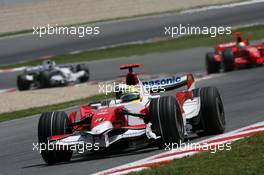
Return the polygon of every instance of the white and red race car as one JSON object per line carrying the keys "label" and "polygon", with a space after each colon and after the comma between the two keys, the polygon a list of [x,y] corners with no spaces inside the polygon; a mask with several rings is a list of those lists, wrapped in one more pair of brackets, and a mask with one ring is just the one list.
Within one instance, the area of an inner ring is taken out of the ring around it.
{"label": "white and red race car", "polygon": [[[117,85],[116,98],[96,103],[81,106],[79,111],[70,112],[69,115],[62,111],[48,112],[41,115],[38,126],[38,133],[39,143],[43,148],[41,154],[44,160],[48,164],[52,164],[71,160],[74,150],[70,148],[82,148],[90,144],[88,151],[99,152],[103,150],[128,148],[139,143],[164,148],[165,144],[174,143],[178,144],[191,134],[195,133],[198,135],[223,133],[225,129],[225,116],[223,104],[218,90],[214,87],[194,88],[195,81],[192,74],[145,81],[140,81],[133,68],[141,66],[138,64],[121,65],[121,69],[129,69],[126,79],[126,83]],[[145,89],[150,89],[155,86],[157,86],[162,89],[175,89],[187,86],[186,90],[177,93],[173,96],[152,95],[151,91]],[[54,145],[55,150],[48,149],[47,144]]]}

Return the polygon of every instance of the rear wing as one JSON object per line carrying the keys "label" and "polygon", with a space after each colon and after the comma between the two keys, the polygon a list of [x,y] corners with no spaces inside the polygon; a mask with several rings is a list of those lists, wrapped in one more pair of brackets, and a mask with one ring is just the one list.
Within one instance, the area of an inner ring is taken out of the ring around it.
{"label": "rear wing", "polygon": [[188,75],[178,76],[172,76],[164,78],[157,79],[145,80],[142,81],[142,85],[147,89],[158,89],[171,90],[183,87],[183,86],[187,86],[187,90],[190,91],[194,89],[195,87],[195,83],[194,78],[192,74],[186,74]]}

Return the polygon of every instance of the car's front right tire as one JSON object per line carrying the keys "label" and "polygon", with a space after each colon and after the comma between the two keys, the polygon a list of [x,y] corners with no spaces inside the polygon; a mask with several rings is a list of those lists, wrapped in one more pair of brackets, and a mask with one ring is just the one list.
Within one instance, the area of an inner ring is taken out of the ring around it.
{"label": "car's front right tire", "polygon": [[41,152],[42,157],[44,161],[48,164],[53,164],[61,162],[65,162],[70,160],[72,156],[72,151],[70,150],[50,150],[47,148],[48,144],[48,138],[54,135],[66,134],[70,134],[72,132],[69,128],[70,121],[66,113],[62,111],[58,111],[54,112],[51,112],[43,113],[40,117],[38,125],[38,136],[39,144],[42,145],[46,145],[45,147],[46,149]]}
{"label": "car's front right tire", "polygon": [[220,63],[219,63],[214,60],[214,57],[215,53],[211,52],[210,52],[206,54],[205,63],[206,61],[205,65],[206,64],[207,73],[210,74],[215,73],[219,73],[220,69]]}
{"label": "car's front right tire", "polygon": [[17,80],[17,84],[18,90],[22,91],[27,90],[31,89],[30,88],[30,83],[31,85],[30,80],[29,82],[26,78],[26,75],[22,74],[20,75],[18,75]]}

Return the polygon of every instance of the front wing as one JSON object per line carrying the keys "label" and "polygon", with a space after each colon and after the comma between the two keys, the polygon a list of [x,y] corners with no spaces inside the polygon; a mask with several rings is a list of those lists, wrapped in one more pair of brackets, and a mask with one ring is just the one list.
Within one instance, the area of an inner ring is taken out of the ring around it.
{"label": "front wing", "polygon": [[51,137],[50,142],[58,146],[62,146],[69,145],[69,146],[74,145],[82,145],[89,144],[96,145],[100,148],[107,148],[111,146],[113,144],[119,141],[121,141],[127,139],[146,137],[146,129],[127,129],[126,131],[121,134],[114,135],[110,133],[116,132],[114,130],[110,130],[102,134],[98,135],[94,135],[88,132],[89,131],[76,134],[70,135],[67,137],[63,138],[59,138]]}

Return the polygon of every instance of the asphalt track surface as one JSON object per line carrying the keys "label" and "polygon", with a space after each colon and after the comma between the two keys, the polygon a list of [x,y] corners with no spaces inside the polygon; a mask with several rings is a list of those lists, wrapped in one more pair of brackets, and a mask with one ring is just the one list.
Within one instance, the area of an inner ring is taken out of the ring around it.
{"label": "asphalt track surface", "polygon": [[[120,65],[130,63],[140,63],[143,65],[142,69],[138,69],[139,73],[150,74],[158,74],[163,73],[170,74],[190,72],[197,72],[204,69],[204,63],[200,60],[204,57],[205,53],[211,50],[211,48],[202,47],[204,48],[197,48],[177,51],[166,53],[155,54],[151,54],[140,56],[134,56],[126,58],[121,58],[105,60],[87,62],[90,70],[91,76],[91,81],[102,81],[116,78],[122,76],[127,71],[120,71],[119,68]],[[8,73],[0,73],[0,89],[12,88],[16,87],[16,77],[21,72],[10,72]],[[193,62],[190,64],[185,64],[188,62]]]}
{"label": "asphalt track surface", "polygon": [[133,20],[128,20],[116,22],[93,24],[100,27],[101,33],[97,36],[79,38],[75,36],[67,36],[61,35],[45,36],[40,38],[36,35],[29,34],[25,35],[8,38],[0,38],[0,65],[15,63],[27,60],[30,60],[46,56],[63,54],[79,50],[84,50],[98,47],[107,46],[135,41],[139,41],[156,38],[157,37],[164,37],[164,26],[177,26],[181,24],[185,25],[189,24],[193,26],[236,26],[248,24],[260,23],[264,23],[264,15],[263,11],[264,7],[264,2],[259,3],[228,8],[216,9],[191,13],[180,14],[178,13],[151,17],[137,18]]}
{"label": "asphalt track surface", "polygon": [[[25,174],[29,175],[32,174],[81,174],[86,175],[134,161],[159,153],[161,150],[151,149],[147,149],[131,152],[110,155],[103,157],[91,155],[87,155],[83,157],[74,157],[71,162],[52,166],[46,166],[38,153],[32,150],[32,142],[37,142],[37,129],[38,117],[31,117],[18,120],[0,123],[0,174],[6,175]],[[206,86],[216,86],[221,93],[226,113],[227,132],[233,130],[264,120],[264,114],[263,106],[264,102],[264,83],[263,79],[264,67],[242,70],[222,74],[211,79],[206,79],[198,82],[197,87]],[[173,69],[167,69],[168,73],[175,73],[182,70],[190,69],[190,71],[203,71],[203,58],[192,58],[192,62],[188,59],[180,64],[174,64]],[[146,71],[155,72],[154,69],[146,68],[142,70]],[[177,54],[191,54],[180,50]],[[194,49],[193,52],[199,51],[199,49]],[[153,61],[148,58],[149,63]],[[170,59],[175,61],[175,57]],[[124,60],[124,62],[129,62],[128,60]],[[172,95],[175,92],[171,91]]]}
{"label": "asphalt track surface", "polygon": [[[75,156],[70,163],[67,163],[50,166],[45,165],[40,155],[36,152],[32,151],[32,143],[37,141],[37,130],[38,116],[0,123],[0,175],[33,174],[75,174],[86,175],[144,158],[161,152],[160,150],[150,149],[139,150],[135,152],[122,153],[101,157],[89,155],[82,157]],[[264,112],[263,108],[264,100],[264,83],[263,79],[264,67],[243,70],[231,72],[211,79],[203,80],[197,83],[197,87],[206,86],[216,86],[219,90],[222,96],[226,114],[227,131],[234,130],[264,120]],[[153,54],[142,56],[136,56],[125,59],[119,59],[90,62],[91,72],[94,72],[94,77],[99,80],[107,80],[124,74],[117,69],[118,65],[126,63],[143,63],[143,68],[138,72],[149,74],[168,73],[170,74],[182,72],[204,72],[204,54],[211,48],[197,48],[161,54]],[[232,21],[239,23],[238,18],[243,17],[244,19],[248,18],[249,22],[254,22],[250,18],[251,15],[258,15],[253,19],[257,22],[264,19],[260,10],[263,9],[263,3],[256,6],[248,7],[242,7],[240,8],[254,9],[254,14],[244,14],[241,12],[236,15],[236,19],[229,18],[219,19],[215,19],[211,21],[212,23],[219,20],[219,22],[226,23]],[[2,76],[3,75],[15,77],[13,74],[1,74],[0,81],[9,79]],[[203,16],[204,20],[200,20],[200,23],[207,21],[211,18],[208,14]],[[239,12],[234,8],[225,13]],[[219,14],[215,11],[213,15]],[[21,59],[14,59],[15,62]],[[18,55],[22,52],[17,52],[17,57]],[[68,47],[65,46],[65,52]],[[62,44],[59,48],[63,48]],[[173,94],[173,90],[169,93]],[[200,139],[198,138],[192,141]]]}

